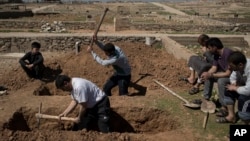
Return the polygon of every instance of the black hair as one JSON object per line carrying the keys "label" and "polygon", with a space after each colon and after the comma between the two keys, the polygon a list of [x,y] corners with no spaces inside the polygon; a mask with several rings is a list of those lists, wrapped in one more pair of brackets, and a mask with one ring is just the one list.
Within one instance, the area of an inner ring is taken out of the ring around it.
{"label": "black hair", "polygon": [[41,46],[41,44],[37,41],[33,41],[31,44],[31,48],[40,48]]}
{"label": "black hair", "polygon": [[198,38],[198,43],[202,46],[206,46],[206,42],[209,40],[209,36],[205,34],[201,34]]}
{"label": "black hair", "polygon": [[110,53],[114,52],[115,51],[115,47],[112,43],[108,43],[104,45],[103,50],[104,51]]}
{"label": "black hair", "polygon": [[241,63],[246,64],[247,60],[245,56],[242,52],[238,51],[233,51],[235,52],[232,52],[228,58],[228,62],[234,64],[235,65],[239,65]]}
{"label": "black hair", "polygon": [[58,75],[55,81],[55,84],[57,88],[61,88],[64,84],[64,81],[69,82],[70,82],[71,78],[65,75]]}
{"label": "black hair", "polygon": [[206,47],[211,46],[212,47],[216,47],[218,49],[222,49],[224,47],[220,39],[215,37],[213,38],[208,39],[208,41],[206,43]]}

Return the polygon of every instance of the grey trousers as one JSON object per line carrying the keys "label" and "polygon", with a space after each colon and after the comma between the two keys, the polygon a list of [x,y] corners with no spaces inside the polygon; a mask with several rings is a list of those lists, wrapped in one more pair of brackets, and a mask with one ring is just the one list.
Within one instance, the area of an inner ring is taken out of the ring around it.
{"label": "grey trousers", "polygon": [[225,86],[230,83],[230,81],[228,77],[224,78],[216,78],[218,79],[211,78],[205,81],[204,86],[204,90],[203,97],[208,100],[209,99],[211,98],[212,94],[213,86],[215,81],[216,83],[216,80],[218,85],[218,89],[219,95],[218,93],[219,99],[219,101],[222,106],[223,106],[227,105],[224,102],[225,93],[224,95],[225,90]]}

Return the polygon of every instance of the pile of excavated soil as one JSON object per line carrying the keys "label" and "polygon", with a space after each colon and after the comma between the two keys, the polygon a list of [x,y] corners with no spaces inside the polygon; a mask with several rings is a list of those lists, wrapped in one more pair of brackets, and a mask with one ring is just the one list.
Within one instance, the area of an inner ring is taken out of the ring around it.
{"label": "pile of excavated soil", "polygon": [[[83,46],[80,53],[76,56],[74,51],[65,53],[53,52],[43,52],[45,60],[46,69],[43,81],[37,80],[29,79],[20,67],[18,63],[18,59],[5,59],[4,63],[0,64],[6,66],[0,71],[1,76],[0,83],[9,89],[8,95],[1,96],[2,104],[0,105],[1,111],[0,121],[1,129],[0,138],[4,140],[97,140],[113,140],[130,141],[154,140],[155,137],[159,140],[175,139],[180,140],[188,139],[192,140],[195,138],[190,134],[191,130],[185,128],[178,130],[181,123],[176,119],[166,110],[162,110],[154,108],[147,104],[162,97],[159,90],[163,90],[160,86],[153,82],[153,79],[157,79],[165,85],[175,90],[188,89],[188,85],[178,80],[179,76],[186,76],[190,73],[187,68],[186,60],[181,60],[175,59],[173,55],[167,53],[165,48],[159,48],[152,46],[148,46],[142,43],[120,42],[115,44],[122,48],[128,58],[132,68],[132,77],[131,84],[129,88],[129,97],[122,97],[118,96],[118,88],[113,89],[113,94],[110,98],[112,110],[111,127],[113,132],[108,134],[100,134],[96,128],[90,131],[72,131],[72,123],[68,122],[58,123],[58,121],[48,120],[42,120],[38,130],[35,115],[38,111],[39,102],[43,100],[43,113],[53,115],[57,115],[65,109],[70,102],[70,98],[67,93],[57,90],[54,85],[54,79],[59,74],[66,74],[72,77],[80,77],[85,78],[95,83],[101,88],[113,71],[112,67],[105,67],[100,65],[94,61],[91,54],[86,51],[86,46]],[[107,57],[96,47],[93,49],[103,58]],[[69,116],[75,117],[78,109]]]}

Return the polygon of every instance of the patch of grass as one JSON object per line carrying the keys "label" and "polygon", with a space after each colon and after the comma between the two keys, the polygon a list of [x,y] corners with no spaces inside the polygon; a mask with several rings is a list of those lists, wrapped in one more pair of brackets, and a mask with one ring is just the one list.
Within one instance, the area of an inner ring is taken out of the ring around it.
{"label": "patch of grass", "polygon": [[[165,110],[169,112],[170,112],[173,117],[177,117],[178,122],[181,124],[181,128],[183,127],[192,129],[195,133],[197,140],[203,140],[201,141],[211,140],[211,136],[214,140],[222,141],[220,140],[225,140],[225,136],[229,135],[229,128],[230,124],[222,124],[216,123],[216,118],[215,114],[209,114],[209,116],[206,127],[204,130],[202,126],[203,125],[203,121],[206,115],[206,113],[204,113],[198,109],[191,109],[186,107],[182,105],[183,102],[179,99],[173,96],[167,96],[164,98],[159,98],[152,104],[156,107],[161,110]],[[178,94],[182,96],[186,99],[189,100],[199,98],[201,98],[201,94],[190,96],[183,92]],[[167,91],[165,95],[168,95]]]}
{"label": "patch of grass", "polygon": [[177,15],[169,12],[162,11],[158,11],[157,14],[162,15]]}

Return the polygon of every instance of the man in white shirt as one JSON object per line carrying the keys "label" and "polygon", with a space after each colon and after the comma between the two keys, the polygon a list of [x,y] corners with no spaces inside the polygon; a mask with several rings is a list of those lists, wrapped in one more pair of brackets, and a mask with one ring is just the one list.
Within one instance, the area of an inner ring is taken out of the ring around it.
{"label": "man in white shirt", "polygon": [[228,110],[228,115],[225,117],[218,118],[216,121],[219,123],[228,123],[228,122],[232,123],[236,122],[236,116],[234,110],[235,100],[238,99],[238,114],[239,118],[247,124],[249,124],[250,122],[250,59],[246,59],[245,55],[243,53],[239,52],[232,52],[228,59],[228,63],[231,70],[233,70],[232,74],[230,76],[230,84],[227,85],[226,88],[224,100]]}
{"label": "man in white shirt", "polygon": [[78,104],[80,107],[78,116],[75,119],[75,123],[77,123],[77,127],[79,130],[85,128],[88,130],[91,122],[94,120],[97,121],[99,129],[101,132],[105,133],[109,132],[109,126],[108,124],[110,116],[109,117],[110,111],[110,104],[109,99],[103,91],[93,83],[85,79],[75,77],[71,78],[65,75],[60,75],[56,78],[55,83],[56,87],[59,89],[70,92],[72,100],[68,107],[66,108],[64,112],[59,115],[59,117],[65,117],[75,109]]}

